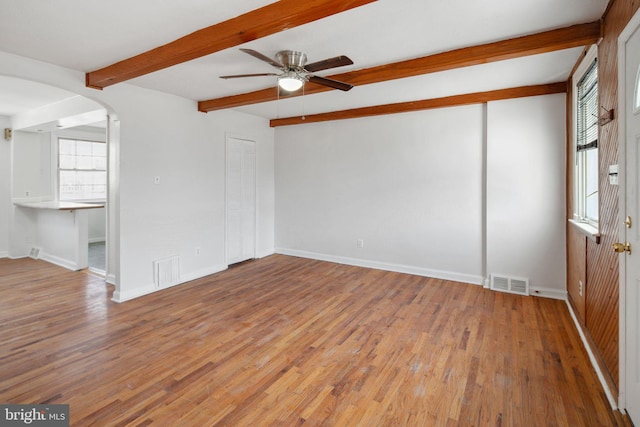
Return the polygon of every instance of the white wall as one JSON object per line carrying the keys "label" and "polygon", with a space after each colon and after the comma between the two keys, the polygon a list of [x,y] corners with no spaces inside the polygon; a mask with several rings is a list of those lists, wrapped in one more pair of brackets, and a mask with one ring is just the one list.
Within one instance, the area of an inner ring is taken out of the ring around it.
{"label": "white wall", "polygon": [[[118,269],[108,274],[117,282],[114,300],[122,301],[156,290],[153,285],[153,261],[166,256],[179,256],[181,260],[181,280],[189,280],[226,268],[224,254],[224,178],[225,134],[230,133],[251,138],[257,142],[258,196],[258,254],[265,255],[273,252],[274,191],[273,186],[273,132],[267,120],[229,111],[205,114],[198,112],[196,102],[126,84],[118,84],[101,91],[85,88],[83,73],[0,52],[0,74],[24,78],[66,89],[98,101],[106,107],[113,123],[120,131],[109,135],[110,153],[110,171],[115,171],[117,178],[109,182],[115,194],[110,201],[117,208],[109,216],[109,255],[118,257],[109,261],[109,267]],[[195,247],[201,248],[200,256],[195,254]],[[154,184],[155,176],[160,177],[160,184]]]}
{"label": "white wall", "polygon": [[4,140],[4,129],[11,127],[9,117],[4,116],[0,116],[0,131],[2,136],[0,140],[0,258],[8,256],[9,248],[9,233],[11,189],[11,142]]}
{"label": "white wall", "polygon": [[13,155],[12,196],[14,200],[26,201],[31,200],[36,201],[52,199],[51,176],[51,155],[50,134],[29,132],[14,131],[13,143]]}
{"label": "white wall", "polygon": [[530,286],[542,294],[562,298],[566,296],[565,181],[565,94],[551,95],[488,103],[487,214],[487,273],[525,277],[530,279]]}
{"label": "white wall", "polygon": [[[395,115],[276,128],[276,243],[278,252],[312,257],[477,283],[482,283],[482,193],[483,107],[477,105]],[[357,247],[357,239],[363,239],[363,248]]]}
{"label": "white wall", "polygon": [[[138,292],[146,292],[152,284],[150,274],[153,261],[172,256],[180,256],[182,279],[189,280],[225,269],[225,137],[227,133],[245,136],[256,141],[258,170],[258,198],[267,202],[258,206],[259,229],[257,254],[273,253],[273,242],[264,231],[273,215],[269,210],[268,200],[273,197],[272,181],[273,167],[272,160],[273,132],[268,126],[268,120],[229,111],[208,114],[194,113],[196,106],[194,102],[132,87],[129,96],[133,102],[118,109],[121,135],[120,154],[120,263],[121,285],[128,292],[119,298],[126,299]],[[154,184],[154,177],[159,177],[160,184]],[[196,255],[196,247],[200,249],[200,255]]]}
{"label": "white wall", "polygon": [[9,232],[8,257],[13,258],[20,258],[28,256],[31,248],[37,246],[37,212],[32,209],[26,209],[14,206],[11,199],[8,204],[9,212],[9,221],[7,225]]}
{"label": "white wall", "polygon": [[38,247],[37,212],[27,209],[17,208],[13,205],[13,201],[38,201],[51,199],[51,154],[49,133],[42,134],[38,133],[14,131],[12,140],[10,144],[10,193],[5,206],[8,210],[9,214],[6,226],[9,232],[8,255],[12,258],[27,257],[32,247]]}
{"label": "white wall", "polygon": [[[552,95],[478,105],[371,118],[285,127],[276,129],[276,252],[484,284],[491,273],[529,278],[532,291],[544,296],[565,298],[564,171],[564,95]],[[364,248],[357,248],[357,239],[364,240]]]}

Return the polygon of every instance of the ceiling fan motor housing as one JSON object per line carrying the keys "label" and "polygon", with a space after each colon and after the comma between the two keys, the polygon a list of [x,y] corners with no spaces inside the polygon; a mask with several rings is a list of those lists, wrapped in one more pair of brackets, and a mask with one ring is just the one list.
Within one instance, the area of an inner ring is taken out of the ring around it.
{"label": "ceiling fan motor housing", "polygon": [[307,57],[305,53],[301,52],[288,50],[280,51],[276,54],[276,59],[284,66],[289,69],[295,69],[293,70],[303,69],[307,61]]}

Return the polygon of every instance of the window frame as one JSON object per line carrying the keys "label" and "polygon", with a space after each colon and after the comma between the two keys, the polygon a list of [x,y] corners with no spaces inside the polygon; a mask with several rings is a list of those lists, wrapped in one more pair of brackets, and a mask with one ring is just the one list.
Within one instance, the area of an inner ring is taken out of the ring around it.
{"label": "window frame", "polygon": [[[597,45],[592,45],[575,71],[572,77],[573,125],[572,127],[573,139],[572,149],[574,154],[573,187],[574,201],[573,206],[573,220],[577,223],[588,226],[595,236],[599,230],[599,215],[600,205],[599,201],[600,187],[600,183],[599,148],[597,147],[578,151],[578,85],[597,60]],[[587,169],[587,155],[590,150],[595,150],[598,155],[597,169],[595,172],[597,184],[598,218],[588,217],[587,212],[587,196],[586,192],[588,172]],[[595,97],[599,100],[599,91]],[[597,100],[596,105],[596,110],[599,103]],[[599,132],[599,124],[596,132]]]}
{"label": "window frame", "polygon": [[62,139],[95,143],[105,143],[106,155],[105,160],[106,162],[104,171],[106,175],[106,186],[104,198],[90,198],[66,199],[62,201],[75,202],[84,202],[91,203],[106,202],[106,198],[108,193],[108,148],[106,144],[106,137],[101,135],[90,132],[70,131],[60,131],[51,133],[52,145],[54,148],[52,151],[52,159],[54,163],[53,172],[54,180],[55,199],[61,202],[60,179],[60,140]]}

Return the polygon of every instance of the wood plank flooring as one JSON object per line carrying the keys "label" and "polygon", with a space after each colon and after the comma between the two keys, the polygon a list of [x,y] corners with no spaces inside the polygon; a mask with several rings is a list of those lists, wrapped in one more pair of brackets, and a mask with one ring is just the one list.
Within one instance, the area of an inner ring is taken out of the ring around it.
{"label": "wood plank flooring", "polygon": [[492,292],[478,286],[276,255],[237,266],[218,274],[120,304],[110,301],[112,289],[99,278],[83,272],[70,272],[41,261],[0,259],[0,403],[69,403],[72,426],[524,426],[624,426],[621,415],[611,410],[589,362],[564,302]]}

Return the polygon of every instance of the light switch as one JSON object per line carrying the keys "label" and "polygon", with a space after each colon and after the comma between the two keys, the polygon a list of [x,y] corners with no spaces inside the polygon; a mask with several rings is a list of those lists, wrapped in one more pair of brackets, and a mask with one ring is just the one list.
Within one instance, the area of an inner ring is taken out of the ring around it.
{"label": "light switch", "polygon": [[159,183],[160,185],[160,178],[159,176],[155,176],[154,179],[154,184],[158,185]]}

